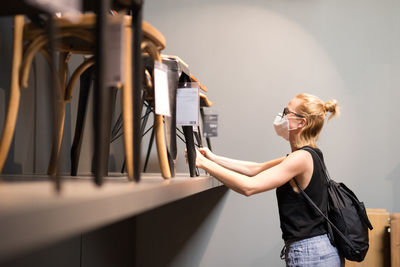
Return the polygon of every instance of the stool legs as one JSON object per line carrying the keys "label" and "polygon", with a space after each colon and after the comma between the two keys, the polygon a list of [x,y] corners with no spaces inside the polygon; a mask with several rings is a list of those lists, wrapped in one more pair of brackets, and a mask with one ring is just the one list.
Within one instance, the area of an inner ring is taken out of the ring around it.
{"label": "stool legs", "polygon": [[53,140],[52,149],[49,166],[48,167],[48,175],[56,175],[58,168],[58,161],[62,142],[64,126],[65,118],[65,108],[66,104],[65,97],[66,79],[68,66],[68,61],[71,54],[64,52],[59,54],[59,71],[61,87],[55,89],[56,100],[55,115],[55,120]]}
{"label": "stool legs", "polygon": [[[166,141],[165,137],[164,120],[163,115],[156,114],[154,110],[154,129],[158,156],[161,173],[163,177],[167,179],[171,178],[171,169],[169,165],[171,161],[168,159],[168,155]],[[144,41],[142,44],[142,50],[147,52],[155,61],[161,62],[161,57],[160,53],[152,42]]]}
{"label": "stool legs", "polygon": [[182,126],[185,137],[188,160],[190,175],[192,177],[198,176],[198,175],[195,164],[196,160],[196,151],[194,141],[193,131],[193,127],[191,126]]}
{"label": "stool legs", "polygon": [[93,67],[91,67],[82,74],[80,78],[80,88],[78,108],[75,130],[74,138],[71,150],[71,175],[76,177],[78,168],[82,141],[87,108],[90,91],[91,81],[93,71]]}
{"label": "stool legs", "polygon": [[134,149],[133,134],[133,106],[132,67],[132,29],[128,27],[125,31],[126,38],[125,51],[125,82],[122,88],[122,106],[123,124],[124,136],[125,158],[126,165],[129,179],[132,180],[134,179],[134,170],[133,161],[134,163],[133,154]]}
{"label": "stool legs", "polygon": [[168,160],[166,143],[165,136],[165,131],[164,127],[163,116],[158,114],[154,113],[154,127],[156,139],[156,143],[158,155],[159,163],[161,171],[162,174],[164,178],[171,178],[171,172],[169,164],[169,160]]}
{"label": "stool legs", "polygon": [[107,15],[110,2],[106,0],[100,0],[97,5],[95,12],[97,13],[95,30],[97,38],[95,42],[96,46],[95,51],[95,56],[96,60],[95,69],[94,98],[94,110],[93,115],[94,133],[94,157],[93,161],[94,173],[94,180],[97,185],[101,185],[103,182],[103,177],[108,175],[109,146],[111,134],[111,120],[109,107],[110,95],[109,87],[106,84],[106,60],[108,51],[106,49],[107,33],[106,35]]}
{"label": "stool legs", "polygon": [[147,151],[144,165],[143,172],[146,172],[148,163],[150,156],[151,151],[154,140],[154,128],[152,128],[151,136],[150,139]]}
{"label": "stool legs", "polygon": [[0,141],[0,174],[3,167],[11,144],[15,128],[18,113],[20,98],[19,72],[22,59],[22,48],[24,17],[23,15],[17,15],[14,19],[13,52],[11,78],[11,82],[9,100],[7,109],[7,113],[3,130]]}

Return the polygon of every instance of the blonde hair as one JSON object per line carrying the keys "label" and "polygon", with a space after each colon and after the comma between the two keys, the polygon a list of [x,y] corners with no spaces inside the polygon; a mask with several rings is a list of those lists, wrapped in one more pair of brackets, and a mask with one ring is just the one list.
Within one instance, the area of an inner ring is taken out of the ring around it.
{"label": "blonde hair", "polygon": [[319,134],[323,127],[326,113],[329,112],[330,114],[328,121],[330,121],[334,116],[338,116],[340,112],[337,101],[334,99],[324,102],[319,98],[313,95],[303,93],[296,96],[295,98],[300,99],[301,103],[296,107],[296,112],[304,117],[307,121],[305,126],[301,130],[295,142],[296,147],[299,148],[307,145],[312,147],[316,147],[316,141],[318,140]]}

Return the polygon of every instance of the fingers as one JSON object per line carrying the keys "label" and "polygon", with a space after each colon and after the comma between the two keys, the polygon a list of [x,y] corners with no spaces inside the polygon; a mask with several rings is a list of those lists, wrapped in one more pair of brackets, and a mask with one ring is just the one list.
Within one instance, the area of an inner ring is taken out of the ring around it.
{"label": "fingers", "polygon": [[200,167],[202,166],[201,163],[204,158],[203,154],[201,153],[200,149],[196,149],[196,167],[202,168]]}
{"label": "fingers", "polygon": [[196,150],[200,151],[198,152],[205,156],[206,155],[208,154],[208,148],[199,148]]}
{"label": "fingers", "polygon": [[[202,168],[202,163],[207,157],[206,152],[207,154],[207,148],[197,148],[195,149],[196,153],[196,167]],[[185,150],[185,156],[186,162],[188,165],[188,156],[186,148]]]}
{"label": "fingers", "polygon": [[197,150],[196,148],[196,156],[202,155],[203,157],[205,152],[201,151],[199,147]]}
{"label": "fingers", "polygon": [[202,147],[204,148],[199,148],[200,153],[205,157],[210,160],[214,161],[215,153],[214,155],[212,151],[211,153],[211,150],[207,147]]}
{"label": "fingers", "polygon": [[208,148],[200,147],[202,148],[198,148],[198,151],[204,156],[206,156],[208,151],[207,152]]}

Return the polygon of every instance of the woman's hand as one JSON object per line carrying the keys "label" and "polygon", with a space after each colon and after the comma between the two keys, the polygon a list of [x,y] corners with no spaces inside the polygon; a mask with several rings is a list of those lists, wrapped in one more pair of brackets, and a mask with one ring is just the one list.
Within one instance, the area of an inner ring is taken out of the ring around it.
{"label": "woman's hand", "polygon": [[201,147],[203,148],[198,148],[198,151],[205,157],[210,160],[214,161],[215,155],[210,149],[206,147]]}
{"label": "woman's hand", "polygon": [[204,164],[207,160],[206,158],[200,149],[196,149],[196,167],[201,168],[205,167],[204,166]]}
{"label": "woman's hand", "polygon": [[[195,148],[196,154],[196,167],[201,168],[202,168],[204,161],[208,160],[207,159],[205,156],[205,154],[208,152],[203,151],[206,149],[201,148],[197,148],[196,150]],[[184,149],[185,153],[186,163],[188,163],[188,158],[187,149]],[[207,147],[207,149],[211,154],[211,152]]]}

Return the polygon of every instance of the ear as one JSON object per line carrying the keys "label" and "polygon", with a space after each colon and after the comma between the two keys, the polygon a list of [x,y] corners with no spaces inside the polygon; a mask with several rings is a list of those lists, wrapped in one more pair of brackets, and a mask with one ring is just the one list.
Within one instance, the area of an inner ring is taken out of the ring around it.
{"label": "ear", "polygon": [[307,119],[305,118],[301,118],[301,121],[298,126],[302,128],[306,126],[307,124]]}

